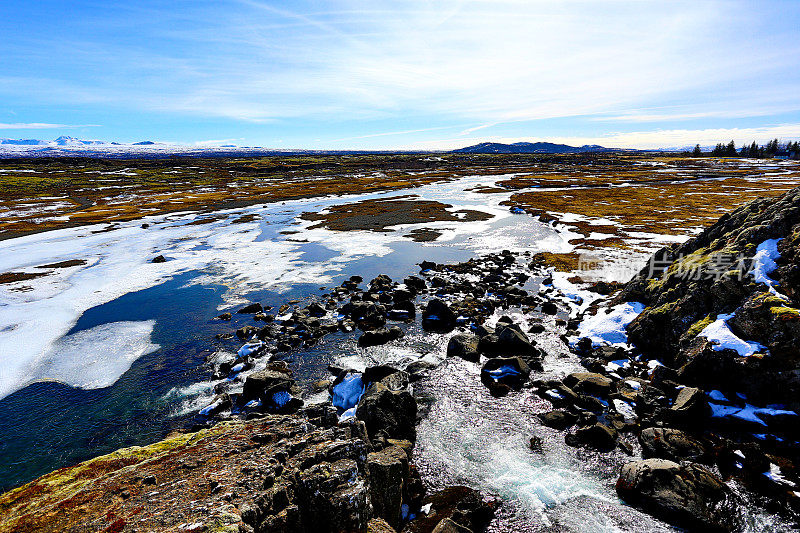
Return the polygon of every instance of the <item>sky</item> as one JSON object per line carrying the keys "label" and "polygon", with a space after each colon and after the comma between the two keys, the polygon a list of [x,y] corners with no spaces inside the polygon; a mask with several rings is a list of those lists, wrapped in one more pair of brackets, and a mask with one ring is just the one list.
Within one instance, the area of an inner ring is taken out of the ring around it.
{"label": "sky", "polygon": [[0,138],[51,139],[61,135],[121,142],[149,140],[211,146],[225,144],[279,148],[336,149],[449,149],[482,142],[543,141],[637,148],[680,147],[698,144],[800,139],[800,1],[783,1],[511,0],[347,1],[185,0],[125,2],[3,0],[0,21]]}

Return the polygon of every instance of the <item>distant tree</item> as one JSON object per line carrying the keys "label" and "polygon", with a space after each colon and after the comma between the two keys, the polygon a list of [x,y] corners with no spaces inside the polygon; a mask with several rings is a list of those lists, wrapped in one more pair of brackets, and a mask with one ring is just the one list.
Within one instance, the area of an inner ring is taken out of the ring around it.
{"label": "distant tree", "polygon": [[778,150],[779,143],[778,139],[774,139],[774,140],[768,142],[765,152],[765,155],[769,156],[773,156]]}
{"label": "distant tree", "polygon": [[698,145],[697,143],[692,152],[692,156],[695,157],[700,157],[702,156],[702,152],[699,143]]}
{"label": "distant tree", "polygon": [[750,150],[749,146],[745,144],[746,145],[743,145],[738,154],[742,157],[749,157],[749,150]]}
{"label": "distant tree", "polygon": [[749,152],[749,157],[753,158],[757,158],[760,156],[758,144],[754,141],[753,141],[750,147]]}
{"label": "distant tree", "polygon": [[725,150],[725,156],[731,157],[735,157],[737,154],[735,146],[735,142],[732,140],[726,145]]}

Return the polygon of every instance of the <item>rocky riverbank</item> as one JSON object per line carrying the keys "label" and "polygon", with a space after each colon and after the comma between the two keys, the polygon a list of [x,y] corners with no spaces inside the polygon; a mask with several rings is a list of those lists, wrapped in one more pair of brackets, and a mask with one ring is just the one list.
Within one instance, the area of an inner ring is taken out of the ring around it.
{"label": "rocky riverbank", "polygon": [[[330,378],[313,384],[314,396],[296,382],[286,356],[312,347],[336,331],[355,336],[362,350],[395,342],[417,327],[444,341],[442,357],[464,359],[496,402],[505,402],[525,388],[553,406],[530,423],[564,431],[563,445],[582,449],[600,459],[606,455],[642,456],[621,466],[617,488],[620,498],[670,523],[689,529],[731,531],[747,529],[750,518],[742,500],[749,499],[792,520],[798,511],[797,462],[796,338],[800,319],[796,248],[800,242],[800,189],[776,199],[755,201],[733,212],[685,244],[659,251],[637,277],[622,287],[601,282],[579,288],[542,265],[544,257],[506,251],[448,265],[422,262],[419,274],[397,282],[383,274],[366,283],[357,275],[302,305],[292,301],[274,310],[255,302],[236,310],[239,315],[252,315],[252,323],[219,336],[244,342],[237,354],[209,358],[217,380],[214,399],[199,412],[191,431],[147,447],[127,449],[55,472],[0,496],[0,530],[213,531],[481,531],[502,504],[495,496],[459,486],[429,490],[415,467],[416,424],[426,416],[426,399],[417,394],[414,384],[436,371],[436,361],[422,355],[403,364],[330,369]],[[547,330],[585,369],[545,380],[547,352],[535,338]],[[531,454],[542,449],[534,430],[530,436]]]}

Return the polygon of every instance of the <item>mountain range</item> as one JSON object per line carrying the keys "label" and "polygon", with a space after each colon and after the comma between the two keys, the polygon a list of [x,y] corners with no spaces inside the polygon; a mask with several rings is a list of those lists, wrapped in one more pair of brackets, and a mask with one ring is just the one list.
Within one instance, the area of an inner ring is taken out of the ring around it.
{"label": "mountain range", "polygon": [[569,145],[544,142],[519,142],[511,144],[485,142],[452,151],[456,153],[506,154],[523,153],[538,153],[553,154],[572,153],[605,152],[616,151],[615,149],[607,148],[597,145],[586,145],[578,147],[569,146]]}

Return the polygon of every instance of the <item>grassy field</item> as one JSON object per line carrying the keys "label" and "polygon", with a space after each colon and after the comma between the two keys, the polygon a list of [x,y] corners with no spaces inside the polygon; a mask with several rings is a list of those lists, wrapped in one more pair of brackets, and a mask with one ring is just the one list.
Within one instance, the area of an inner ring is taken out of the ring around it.
{"label": "grassy field", "polygon": [[[61,159],[16,159],[0,161],[0,240],[33,232],[93,223],[110,223],[133,220],[149,215],[181,211],[203,211],[311,197],[406,189],[465,176],[509,176],[490,187],[477,189],[484,194],[509,194],[506,204],[553,221],[560,221],[582,236],[573,243],[585,249],[636,246],[637,234],[686,235],[718,218],[721,214],[757,196],[776,195],[800,184],[800,163],[744,159],[692,158],[645,155],[611,154],[558,155],[384,154],[376,155],[137,160]],[[400,205],[403,209],[426,217],[432,206]],[[383,206],[361,205],[359,215],[377,214]],[[346,226],[340,213],[334,213],[325,223]],[[353,227],[365,226],[363,219]]]}

